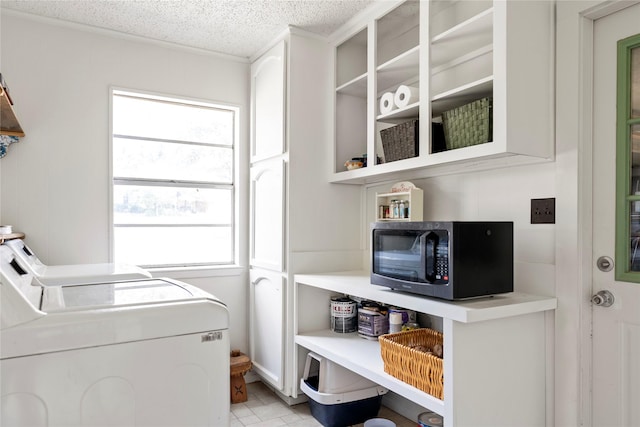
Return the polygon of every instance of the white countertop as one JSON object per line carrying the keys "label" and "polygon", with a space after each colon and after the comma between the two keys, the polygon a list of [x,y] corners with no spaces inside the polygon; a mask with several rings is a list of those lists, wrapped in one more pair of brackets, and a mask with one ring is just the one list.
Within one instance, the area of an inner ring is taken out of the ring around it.
{"label": "white countertop", "polygon": [[557,298],[532,295],[516,292],[462,301],[450,301],[393,290],[388,288],[371,284],[368,272],[364,271],[349,271],[342,272],[315,274],[296,274],[294,278],[296,283],[328,290],[381,302],[465,323],[469,323],[550,310],[554,310],[557,306]]}

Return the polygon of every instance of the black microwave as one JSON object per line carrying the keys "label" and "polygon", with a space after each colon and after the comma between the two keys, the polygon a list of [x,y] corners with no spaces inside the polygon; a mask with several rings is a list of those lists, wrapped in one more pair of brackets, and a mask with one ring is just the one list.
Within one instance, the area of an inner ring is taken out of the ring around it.
{"label": "black microwave", "polygon": [[403,291],[451,300],[472,298],[513,292],[514,259],[513,246],[513,222],[441,222],[425,221],[423,222],[376,222],[371,224],[371,284]]}

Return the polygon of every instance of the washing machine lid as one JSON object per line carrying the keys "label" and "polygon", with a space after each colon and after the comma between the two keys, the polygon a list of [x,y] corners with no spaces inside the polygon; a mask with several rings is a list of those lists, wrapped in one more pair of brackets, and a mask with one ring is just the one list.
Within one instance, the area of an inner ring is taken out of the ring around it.
{"label": "washing machine lid", "polygon": [[141,280],[60,286],[45,288],[41,310],[47,313],[63,311],[91,310],[101,308],[115,308],[127,306],[164,303],[191,299],[195,297],[194,293],[183,285],[168,279],[147,279]]}
{"label": "washing machine lid", "polygon": [[13,239],[2,243],[11,250],[24,268],[35,277],[38,282],[46,286],[53,286],[73,284],[98,283],[108,281],[114,281],[145,278],[151,278],[151,273],[137,266],[123,263],[106,263],[59,265],[44,265],[34,252],[20,239]]}
{"label": "washing machine lid", "polygon": [[212,295],[196,287],[170,279],[164,278],[97,284],[45,287],[41,310],[44,316],[0,330],[0,359],[23,357],[48,353],[119,344],[193,334],[201,334],[203,341],[216,339],[221,331],[227,331],[229,327],[229,317],[226,305]]}
{"label": "washing machine lid", "polygon": [[39,282],[46,286],[53,286],[75,284],[98,283],[108,281],[114,281],[145,278],[150,278],[152,274],[141,268],[133,265],[113,263],[99,263],[95,264],[62,265],[46,266],[33,270],[34,275]]}

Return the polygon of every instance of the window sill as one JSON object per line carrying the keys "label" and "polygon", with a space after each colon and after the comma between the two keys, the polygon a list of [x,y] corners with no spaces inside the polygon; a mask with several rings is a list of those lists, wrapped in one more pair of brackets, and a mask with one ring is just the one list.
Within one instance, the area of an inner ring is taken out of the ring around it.
{"label": "window sill", "polygon": [[247,269],[238,265],[233,265],[231,266],[213,266],[191,267],[178,267],[154,268],[146,269],[151,273],[153,277],[169,277],[173,279],[186,279],[212,277],[235,276],[239,276],[247,271]]}

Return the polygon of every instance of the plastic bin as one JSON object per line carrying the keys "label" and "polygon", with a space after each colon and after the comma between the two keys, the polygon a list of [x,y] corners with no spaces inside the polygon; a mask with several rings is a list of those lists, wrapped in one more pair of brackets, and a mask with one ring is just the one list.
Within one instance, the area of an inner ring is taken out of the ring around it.
{"label": "plastic bin", "polygon": [[309,406],[312,414],[324,427],[341,427],[361,423],[377,416],[383,396],[388,390],[357,374],[320,356],[313,353],[308,353],[306,361],[304,374],[300,384],[301,389],[309,398]]}

